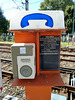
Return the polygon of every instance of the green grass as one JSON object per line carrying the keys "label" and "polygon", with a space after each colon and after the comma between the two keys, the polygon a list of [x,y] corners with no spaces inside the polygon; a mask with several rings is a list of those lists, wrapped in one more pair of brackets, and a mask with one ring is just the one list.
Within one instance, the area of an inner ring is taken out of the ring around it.
{"label": "green grass", "polygon": [[69,44],[66,42],[62,43],[64,42],[61,42],[61,46],[64,47],[75,47],[75,43],[73,46],[72,42],[69,42]]}
{"label": "green grass", "polygon": [[12,44],[14,43],[14,42],[2,41],[0,41],[0,43]]}

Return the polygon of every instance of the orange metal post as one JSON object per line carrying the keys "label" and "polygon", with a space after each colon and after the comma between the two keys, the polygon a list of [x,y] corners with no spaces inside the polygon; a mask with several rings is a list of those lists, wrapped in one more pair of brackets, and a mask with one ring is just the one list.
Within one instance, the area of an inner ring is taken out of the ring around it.
{"label": "orange metal post", "polygon": [[15,43],[35,43],[36,39],[36,37],[35,39],[36,35],[35,32],[27,32],[15,31]]}
{"label": "orange metal post", "polygon": [[26,100],[51,100],[51,86],[63,86],[64,84],[61,78],[60,73],[51,73],[49,74],[41,74],[35,77],[37,78],[33,79],[29,79],[31,80],[25,79],[27,80],[21,79],[14,79],[13,82],[13,86],[25,86]]}
{"label": "orange metal post", "polygon": [[39,65],[40,67],[40,62],[39,49],[39,32],[37,32],[36,35],[37,39],[36,43],[37,47],[37,59],[36,59],[37,61],[36,65],[37,63],[37,75],[41,74],[39,73],[40,69]]}
{"label": "orange metal post", "polygon": [[51,100],[51,87],[47,86],[32,86],[34,87],[30,86],[26,86],[28,87],[25,87],[26,93],[26,100]]}
{"label": "orange metal post", "polygon": [[44,30],[40,29],[42,30],[21,30],[17,31],[17,30],[14,31],[15,35],[15,43],[35,43],[36,47],[36,60],[37,74],[35,78],[36,79],[24,79],[26,80],[22,79],[14,79],[13,82],[13,86],[25,86],[26,96],[26,100],[51,100],[51,87],[54,86],[63,86],[64,84],[60,75],[60,70],[56,71],[40,71],[40,53],[39,48],[40,50],[39,43],[39,36],[44,36],[42,35],[49,36],[47,35],[52,35],[56,36],[54,35],[60,35],[61,37],[61,32],[62,30],[67,31],[64,29],[57,29],[53,30],[49,29],[42,29]]}

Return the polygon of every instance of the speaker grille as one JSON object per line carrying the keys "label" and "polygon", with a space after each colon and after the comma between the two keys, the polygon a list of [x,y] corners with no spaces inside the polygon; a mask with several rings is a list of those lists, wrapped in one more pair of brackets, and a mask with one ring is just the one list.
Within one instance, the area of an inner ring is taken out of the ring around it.
{"label": "speaker grille", "polygon": [[30,66],[26,65],[25,65],[21,67],[20,70],[21,75],[25,77],[29,77],[32,73],[32,70]]}

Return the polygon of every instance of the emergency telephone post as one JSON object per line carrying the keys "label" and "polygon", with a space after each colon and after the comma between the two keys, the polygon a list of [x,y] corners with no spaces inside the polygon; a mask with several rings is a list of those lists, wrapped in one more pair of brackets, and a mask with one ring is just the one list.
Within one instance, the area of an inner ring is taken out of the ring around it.
{"label": "emergency telephone post", "polygon": [[61,38],[61,33],[62,31],[66,31],[64,24],[64,13],[61,11],[43,11],[31,12],[28,11],[24,12],[19,12],[15,13],[13,18],[11,20],[10,27],[10,31],[15,33],[15,44],[13,44],[11,48],[12,52],[13,73],[13,78],[14,76],[13,82],[13,86],[25,86],[26,100],[51,100],[51,87],[54,86],[63,86],[64,84],[61,78],[60,73],[59,66],[60,68],[60,50],[61,44],[60,46]]}

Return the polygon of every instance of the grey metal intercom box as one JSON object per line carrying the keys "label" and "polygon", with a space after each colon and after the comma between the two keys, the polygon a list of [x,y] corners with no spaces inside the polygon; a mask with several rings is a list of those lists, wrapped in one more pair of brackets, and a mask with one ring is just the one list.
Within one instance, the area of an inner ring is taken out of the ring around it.
{"label": "grey metal intercom box", "polygon": [[13,78],[22,79],[34,79],[35,77],[36,72],[35,59],[35,44],[33,43],[16,43],[11,46],[12,56],[13,71]]}

